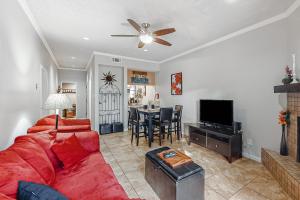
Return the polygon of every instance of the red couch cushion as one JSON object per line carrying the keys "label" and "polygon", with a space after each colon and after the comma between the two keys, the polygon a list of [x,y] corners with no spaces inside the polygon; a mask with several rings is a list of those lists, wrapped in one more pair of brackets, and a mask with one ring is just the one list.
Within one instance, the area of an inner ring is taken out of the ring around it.
{"label": "red couch cushion", "polygon": [[28,181],[38,183],[45,184],[45,182],[38,172],[33,169],[33,167],[17,154],[13,149],[10,148],[8,149],[0,152],[0,193],[1,193],[10,197],[15,198],[16,198],[17,189],[19,180]]}
{"label": "red couch cushion", "polygon": [[27,133],[36,133],[43,132],[49,130],[55,130],[55,126],[54,125],[52,126],[36,126],[30,127],[27,131]]}
{"label": "red couch cushion", "polygon": [[[58,120],[58,131],[61,132],[78,132],[91,131],[91,124],[89,119],[62,119],[59,115]],[[49,130],[53,130],[55,129],[56,119],[56,115],[47,115],[49,116],[44,117],[37,121],[35,125],[27,130],[27,133],[35,133],[44,131]]]}
{"label": "red couch cushion", "polygon": [[56,136],[56,142],[61,142],[66,139],[70,137],[74,134],[75,134],[80,143],[84,148],[90,152],[94,152],[98,151],[99,153],[99,134],[95,131],[87,131],[89,132],[85,132],[67,133],[58,133]]}
{"label": "red couch cushion", "polygon": [[[62,163],[57,157],[55,153],[51,150],[51,146],[56,142],[61,142],[66,139],[72,136],[75,133],[58,133],[55,131],[44,131],[46,132],[35,133],[37,134],[32,134],[26,135],[29,137],[33,139],[40,144],[40,145],[44,150],[47,154],[51,162],[54,167],[54,169],[57,169],[62,167]],[[91,131],[87,132],[76,132],[75,134],[80,143],[86,150],[90,152],[94,152],[99,151],[99,134],[95,131]]]}
{"label": "red couch cushion", "polygon": [[[91,129],[90,125],[74,125],[72,126],[58,126],[58,132],[79,132],[90,131]],[[55,128],[55,126],[44,125],[42,126],[34,126],[28,129],[27,132],[28,133],[35,133],[42,132],[48,130],[54,130]]]}
{"label": "red couch cushion", "polygon": [[54,168],[55,169],[61,168],[62,167],[62,163],[61,162],[57,157],[53,151],[51,150],[51,146],[54,144],[56,136],[56,131],[46,131],[44,134],[44,132],[33,134],[26,135],[36,141],[42,147],[46,153]]}
{"label": "red couch cushion", "polygon": [[27,136],[20,136],[16,138],[14,143],[11,147],[11,149],[15,151],[17,154],[34,168],[35,171],[37,171],[47,184],[51,184],[54,182],[55,178],[55,172],[52,164],[43,148],[34,140]]}
{"label": "red couch cushion", "polygon": [[95,152],[87,157],[79,164],[71,170],[67,169],[62,170],[57,172],[56,177],[57,177],[53,187],[68,197],[73,200],[90,200],[94,199],[101,200],[124,200],[128,198],[124,190],[115,177],[112,170],[110,166],[106,164],[100,152]]}
{"label": "red couch cushion", "polygon": [[84,158],[89,155],[89,152],[85,149],[82,147],[74,133],[72,136],[59,143],[57,143],[53,144],[51,148],[52,150],[56,155],[59,159],[59,160],[63,162],[64,168],[68,169],[69,168],[76,164]]}
{"label": "red couch cushion", "polygon": [[3,200],[14,200],[14,199],[5,195],[0,193],[0,199]]}
{"label": "red couch cushion", "polygon": [[90,131],[90,125],[73,125],[71,126],[59,126],[58,128],[58,132],[77,132]]}
{"label": "red couch cushion", "polygon": [[72,125],[91,125],[90,120],[88,119],[62,119],[63,124],[67,126]]}
{"label": "red couch cushion", "polygon": [[[38,120],[35,125],[36,126],[55,126],[56,124],[56,119],[48,118],[43,118],[39,120]],[[60,126],[64,125],[61,119],[58,120],[58,125]]]}

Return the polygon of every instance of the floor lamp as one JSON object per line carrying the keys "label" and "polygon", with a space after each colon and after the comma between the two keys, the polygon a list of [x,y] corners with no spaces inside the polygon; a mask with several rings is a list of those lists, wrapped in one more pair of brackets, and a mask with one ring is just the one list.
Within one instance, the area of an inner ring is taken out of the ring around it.
{"label": "floor lamp", "polygon": [[47,99],[45,103],[45,109],[50,110],[55,110],[56,118],[56,123],[55,128],[57,131],[58,127],[58,124],[59,110],[68,109],[68,108],[72,108],[72,102],[70,98],[65,94],[57,93],[53,94],[50,94]]}

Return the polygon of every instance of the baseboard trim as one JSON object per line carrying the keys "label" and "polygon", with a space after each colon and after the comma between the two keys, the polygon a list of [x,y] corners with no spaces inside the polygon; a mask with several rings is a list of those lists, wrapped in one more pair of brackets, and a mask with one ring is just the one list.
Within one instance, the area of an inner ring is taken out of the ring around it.
{"label": "baseboard trim", "polygon": [[248,153],[244,153],[242,154],[244,158],[245,156],[247,158],[261,163],[261,157],[258,157]]}

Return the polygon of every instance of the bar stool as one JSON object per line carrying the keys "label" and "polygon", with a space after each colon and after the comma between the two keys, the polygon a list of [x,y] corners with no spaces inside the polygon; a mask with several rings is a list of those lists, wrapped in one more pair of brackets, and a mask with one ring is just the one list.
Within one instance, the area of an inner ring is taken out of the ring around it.
{"label": "bar stool", "polygon": [[182,132],[181,134],[182,128],[182,123],[181,118],[182,120],[182,114],[183,106],[181,105],[176,105],[175,107],[175,111],[176,111],[172,119],[172,123],[174,124],[174,129],[175,133],[181,137],[182,137]]}
{"label": "bar stool", "polygon": [[[131,139],[131,143],[133,142],[133,138],[135,135],[136,139],[136,144],[138,147],[139,142],[139,138],[144,136],[147,141],[146,124],[143,120],[142,122],[137,108],[130,108],[130,118],[131,118],[130,122],[132,127],[131,132],[132,132]],[[142,132],[140,132],[140,128],[143,127],[144,129],[144,131]],[[140,136],[140,133],[144,133],[144,135],[142,136]]]}
{"label": "bar stool", "polygon": [[171,107],[167,107],[169,108],[160,108],[160,115],[159,120],[154,120],[154,125],[158,127],[159,129],[159,144],[161,147],[161,138],[165,133],[164,134],[163,130],[166,126],[168,129],[168,139],[170,135],[172,145],[172,134],[171,130],[172,126],[172,122],[173,108]]}

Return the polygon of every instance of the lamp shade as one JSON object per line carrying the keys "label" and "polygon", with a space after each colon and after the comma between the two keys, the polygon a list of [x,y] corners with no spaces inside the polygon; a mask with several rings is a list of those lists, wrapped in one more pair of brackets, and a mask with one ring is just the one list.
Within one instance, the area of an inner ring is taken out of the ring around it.
{"label": "lamp shade", "polygon": [[50,94],[47,99],[45,103],[45,109],[52,110],[59,109],[63,109],[72,108],[72,102],[70,98],[65,94],[58,93],[56,94]]}

